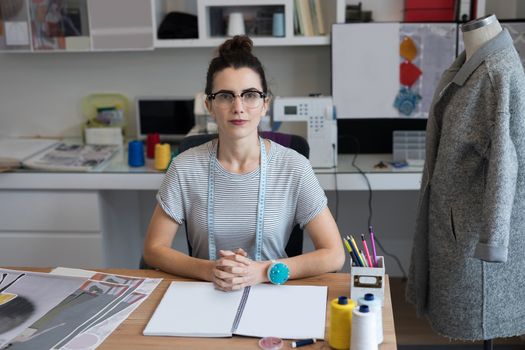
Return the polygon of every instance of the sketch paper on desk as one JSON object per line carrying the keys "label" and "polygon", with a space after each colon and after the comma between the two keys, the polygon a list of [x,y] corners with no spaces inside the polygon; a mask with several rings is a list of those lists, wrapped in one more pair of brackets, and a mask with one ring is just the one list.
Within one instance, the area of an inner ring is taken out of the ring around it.
{"label": "sketch paper on desk", "polygon": [[98,169],[104,164],[119,150],[119,146],[113,145],[91,145],[69,144],[61,143],[51,149],[22,162],[23,166],[29,168],[34,169],[56,171],[89,171]]}
{"label": "sketch paper on desk", "polygon": [[76,290],[84,283],[85,279],[81,278],[58,276],[50,276],[45,273],[38,273],[4,269],[0,269],[0,348],[2,348],[25,330],[30,325],[39,319],[50,310],[54,308],[65,298]]}
{"label": "sketch paper on desk", "polygon": [[0,168],[16,168],[21,166],[21,162],[42,151],[58,144],[58,141],[49,139],[16,138],[4,137],[0,137]]}
{"label": "sketch paper on desk", "polygon": [[[9,340],[10,344],[9,349],[14,350],[53,349],[72,349],[83,350],[94,349],[101,344],[104,340],[137,306],[141,304],[160,282],[162,279],[155,279],[99,273],[95,273],[89,279],[81,278],[81,285],[68,295],[62,295],[61,302],[28,326],[13,339]],[[45,274],[49,279],[64,278],[54,274]]]}
{"label": "sketch paper on desk", "polygon": [[216,290],[211,282],[172,282],[143,332],[144,335],[161,336],[225,337],[230,337],[234,334],[246,336],[261,337],[270,335],[287,339],[315,338],[324,339],[326,311],[327,286],[315,286],[275,285],[261,284],[249,287],[239,291],[227,292]]}

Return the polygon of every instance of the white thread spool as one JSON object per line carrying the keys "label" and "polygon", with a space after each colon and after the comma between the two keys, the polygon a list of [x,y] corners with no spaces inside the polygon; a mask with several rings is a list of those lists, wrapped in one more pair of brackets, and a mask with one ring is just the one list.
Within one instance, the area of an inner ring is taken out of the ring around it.
{"label": "white thread spool", "polygon": [[245,34],[245,27],[243,13],[239,12],[233,12],[229,14],[227,34],[228,36],[243,35]]}
{"label": "white thread spool", "polygon": [[352,321],[352,333],[350,345],[350,350],[378,350],[378,347],[376,335],[376,321],[373,313],[369,309],[368,305],[361,305],[360,307],[353,310]]}
{"label": "white thread spool", "polygon": [[381,301],[379,298],[375,298],[374,294],[370,293],[366,293],[363,297],[358,298],[358,305],[365,305],[369,306],[370,311],[375,314],[376,321],[377,343],[380,344],[383,342],[383,333],[382,314],[382,310]]}

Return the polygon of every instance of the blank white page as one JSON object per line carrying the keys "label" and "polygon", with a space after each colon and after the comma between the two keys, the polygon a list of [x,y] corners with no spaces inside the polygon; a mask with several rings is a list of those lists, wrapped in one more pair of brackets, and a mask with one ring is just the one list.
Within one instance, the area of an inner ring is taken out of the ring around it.
{"label": "blank white page", "polygon": [[243,290],[232,292],[223,292],[215,289],[212,283],[206,282],[172,282],[166,292],[143,332],[144,335],[163,336],[184,336],[207,337],[231,337],[231,329],[239,303],[243,294]]}
{"label": "blank white page", "polygon": [[296,339],[309,338],[324,339],[326,312],[327,286],[304,286],[260,284],[252,287],[238,327],[234,333],[239,335],[263,337],[268,336],[274,336],[286,339]]}

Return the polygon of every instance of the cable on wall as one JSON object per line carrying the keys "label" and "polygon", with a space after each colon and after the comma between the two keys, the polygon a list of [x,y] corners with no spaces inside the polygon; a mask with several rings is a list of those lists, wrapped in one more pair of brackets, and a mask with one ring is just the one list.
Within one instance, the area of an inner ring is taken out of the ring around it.
{"label": "cable on wall", "polygon": [[[339,200],[339,196],[337,178],[337,172],[335,168],[333,174],[334,181],[335,201],[335,219],[336,223],[338,222]],[[332,144],[333,151],[334,163],[332,164],[336,164],[337,157],[336,146],[335,144]]]}
{"label": "cable on wall", "polygon": [[[366,174],[356,163],[358,157],[360,153],[360,145],[358,140],[355,136],[351,135],[344,135],[340,137],[348,137],[356,146],[354,155],[351,163],[353,167],[355,167],[365,180],[368,190],[368,211],[369,213],[367,223],[368,223],[367,228],[372,226],[373,209],[372,202],[373,192],[371,187],[370,182]],[[403,280],[407,280],[407,275],[405,270],[402,265],[400,259],[395,255],[387,251],[381,243],[377,236],[373,236],[375,241],[385,256],[391,257],[396,263],[401,271],[403,276]]]}

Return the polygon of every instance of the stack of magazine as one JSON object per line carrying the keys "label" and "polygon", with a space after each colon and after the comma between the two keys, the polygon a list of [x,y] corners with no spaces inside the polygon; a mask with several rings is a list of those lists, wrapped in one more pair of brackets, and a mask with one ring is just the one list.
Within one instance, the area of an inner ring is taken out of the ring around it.
{"label": "stack of magazine", "polygon": [[126,276],[72,269],[57,268],[51,274],[14,270],[0,269],[0,348],[14,350],[52,349],[77,350],[94,350],[147,298],[161,281],[160,279]]}
{"label": "stack of magazine", "polygon": [[99,169],[110,160],[120,147],[116,145],[92,145],[74,144],[60,143],[55,146],[30,158],[23,161],[22,165],[27,168],[43,170],[60,171],[90,171]]}

